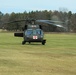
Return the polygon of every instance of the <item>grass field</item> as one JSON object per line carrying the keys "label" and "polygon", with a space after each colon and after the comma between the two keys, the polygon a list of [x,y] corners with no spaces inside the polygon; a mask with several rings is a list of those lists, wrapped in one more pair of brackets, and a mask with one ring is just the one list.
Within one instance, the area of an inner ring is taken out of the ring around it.
{"label": "grass field", "polygon": [[39,43],[31,43],[29,46],[28,42],[26,45],[21,45],[21,43],[23,39],[23,38],[14,37],[13,34],[14,33],[0,33],[0,75],[76,75],[76,34],[54,34],[56,33],[52,34],[45,34],[45,37],[47,41],[46,45],[42,45]]}

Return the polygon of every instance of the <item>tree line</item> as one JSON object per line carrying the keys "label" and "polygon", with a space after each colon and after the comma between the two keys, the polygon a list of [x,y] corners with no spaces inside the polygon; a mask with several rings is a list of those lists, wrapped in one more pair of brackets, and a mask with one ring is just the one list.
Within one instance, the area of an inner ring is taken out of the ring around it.
{"label": "tree line", "polygon": [[[12,30],[10,31],[14,30],[12,31],[20,30],[21,30],[21,29],[25,24],[25,22],[21,22],[8,24],[2,24],[4,23],[13,21],[17,20],[21,20],[30,18],[31,20],[31,18],[39,20],[49,20],[60,21],[64,23],[62,25],[65,27],[67,27],[69,32],[76,32],[76,13],[72,13],[71,11],[66,12],[60,11],[54,10],[56,11],[50,11],[52,10],[46,11],[48,10],[38,11],[39,10],[35,11],[27,12],[26,11],[22,13],[18,13],[12,12],[11,14],[7,13],[5,14],[1,12],[0,13],[0,29]],[[58,31],[55,27],[55,30],[53,27],[49,27],[49,25],[46,25],[42,27],[44,31],[47,31],[45,32],[50,31]]]}

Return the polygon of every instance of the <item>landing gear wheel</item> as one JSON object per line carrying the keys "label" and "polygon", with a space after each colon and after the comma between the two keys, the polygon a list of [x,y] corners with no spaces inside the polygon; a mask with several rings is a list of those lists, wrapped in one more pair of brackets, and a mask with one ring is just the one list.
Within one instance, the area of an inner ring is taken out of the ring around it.
{"label": "landing gear wheel", "polygon": [[27,42],[24,41],[22,41],[22,45],[23,45]]}
{"label": "landing gear wheel", "polygon": [[45,45],[45,42],[42,42],[42,45]]}
{"label": "landing gear wheel", "polygon": [[45,42],[42,42],[42,45],[45,45]]}
{"label": "landing gear wheel", "polygon": [[43,40],[42,43],[42,45],[45,45],[46,41],[47,40]]}

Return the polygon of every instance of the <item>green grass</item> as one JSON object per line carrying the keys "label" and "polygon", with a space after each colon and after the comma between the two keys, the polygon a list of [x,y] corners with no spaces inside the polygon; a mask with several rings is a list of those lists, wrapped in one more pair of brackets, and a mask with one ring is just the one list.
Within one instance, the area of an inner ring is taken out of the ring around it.
{"label": "green grass", "polygon": [[45,37],[47,41],[45,46],[41,45],[41,43],[31,43],[29,46],[28,42],[26,45],[21,45],[21,43],[23,39],[23,38],[14,37],[13,34],[14,33],[0,33],[0,75],[76,75],[76,34],[45,34]]}

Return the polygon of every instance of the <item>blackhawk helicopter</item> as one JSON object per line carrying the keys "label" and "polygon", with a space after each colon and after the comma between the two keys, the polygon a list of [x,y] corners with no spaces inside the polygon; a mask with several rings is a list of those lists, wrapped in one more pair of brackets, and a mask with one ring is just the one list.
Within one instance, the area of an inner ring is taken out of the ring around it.
{"label": "blackhawk helicopter", "polygon": [[[15,33],[14,34],[15,37],[23,37],[24,40],[22,41],[22,45],[24,45],[26,42],[29,42],[29,45],[31,42],[41,42],[42,43],[42,45],[45,45],[46,42],[46,39],[44,39],[44,33],[43,34],[42,25],[40,25],[35,23],[44,23],[50,25],[51,26],[62,28],[65,29],[65,27],[61,25],[58,24],[56,24],[57,22],[59,22],[59,21],[52,21],[52,20],[35,20],[35,19],[16,20],[16,21],[13,21],[8,23],[14,23],[14,22],[22,22],[22,21],[25,21],[26,24],[25,24],[25,26],[23,27],[23,32],[22,33],[18,33],[18,32]],[[56,23],[55,22],[56,22]]]}

